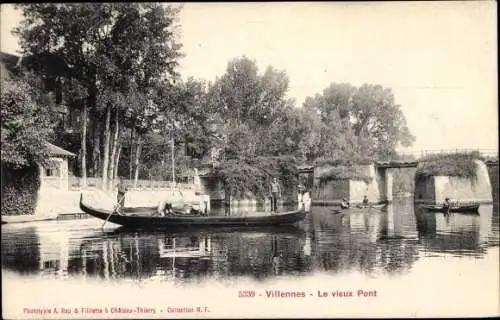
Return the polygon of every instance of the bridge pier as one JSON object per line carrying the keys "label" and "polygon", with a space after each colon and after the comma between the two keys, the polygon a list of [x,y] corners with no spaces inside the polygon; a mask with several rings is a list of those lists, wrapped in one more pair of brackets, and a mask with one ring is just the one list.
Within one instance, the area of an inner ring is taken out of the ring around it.
{"label": "bridge pier", "polygon": [[393,175],[392,171],[388,168],[386,168],[385,171],[385,184],[384,182],[385,190],[385,200],[389,203],[391,203],[393,200],[393,190],[392,192],[393,186]]}

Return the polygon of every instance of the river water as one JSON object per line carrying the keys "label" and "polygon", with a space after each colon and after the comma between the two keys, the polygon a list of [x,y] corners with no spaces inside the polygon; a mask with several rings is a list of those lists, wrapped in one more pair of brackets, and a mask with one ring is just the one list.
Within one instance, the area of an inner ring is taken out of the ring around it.
{"label": "river water", "polygon": [[[325,306],[318,297],[320,289],[335,287],[379,291],[378,296],[385,290],[385,299],[379,297],[379,304],[369,306],[366,315],[443,315],[438,307],[416,307],[421,303],[449,305],[462,315],[477,311],[463,305],[469,295],[485,295],[477,300],[486,303],[482,309],[488,316],[499,311],[498,303],[486,304],[498,298],[498,280],[499,222],[498,205],[481,205],[479,215],[453,213],[449,215],[425,212],[414,205],[411,198],[401,198],[385,209],[353,209],[346,213],[336,214],[333,207],[314,207],[305,220],[291,227],[244,230],[203,229],[191,232],[136,232],[123,230],[109,223],[101,230],[102,221],[93,218],[78,220],[35,222],[2,226],[2,242],[1,246],[3,289],[33,291],[31,285],[37,283],[45,288],[54,284],[75,284],[74,288],[82,288],[87,284],[93,284],[89,298],[105,288],[116,298],[123,293],[123,285],[164,285],[174,291],[178,288],[195,288],[207,294],[207,286],[225,285],[219,292],[230,291],[227,300],[241,298],[243,290],[257,291],[257,296],[269,294],[258,288],[289,288],[305,291],[306,295],[315,297],[308,308],[321,308]],[[326,310],[305,314],[327,316],[351,315],[362,316],[366,314],[345,303],[334,310]],[[3,300],[12,314],[27,317],[35,315],[20,310],[29,306],[16,300]],[[241,314],[243,309],[234,309],[230,315],[270,315],[261,310],[257,314],[253,307]],[[398,299],[410,287],[414,303],[402,304]],[[294,314],[289,307],[277,311],[280,315],[299,316],[301,306]],[[223,310],[209,314],[215,316],[227,315],[227,303]],[[57,299],[65,299],[65,289],[60,289]],[[444,315],[454,315],[453,310],[445,309]],[[186,314],[173,312],[170,316],[181,316]],[[48,298],[40,293],[36,299]],[[204,316],[194,312],[190,317]],[[441,302],[431,302],[436,297]],[[365,300],[360,306],[367,307]],[[218,303],[212,302],[211,309]]]}

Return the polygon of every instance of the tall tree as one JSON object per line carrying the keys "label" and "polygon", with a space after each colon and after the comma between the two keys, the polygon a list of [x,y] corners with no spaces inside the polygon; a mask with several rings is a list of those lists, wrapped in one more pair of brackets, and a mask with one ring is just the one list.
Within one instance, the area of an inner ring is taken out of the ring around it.
{"label": "tall tree", "polygon": [[378,85],[371,85],[365,84],[358,88],[346,83],[333,83],[324,90],[322,95],[306,98],[304,105],[304,110],[313,115],[318,115],[321,119],[321,149],[324,150],[315,156],[332,159],[347,159],[355,161],[387,157],[394,154],[398,145],[408,146],[415,140],[414,136],[409,132],[404,115],[401,110],[400,105],[396,104],[391,90]]}
{"label": "tall tree", "polygon": [[[57,57],[62,67],[49,69],[56,76],[68,78],[69,82],[77,82],[84,90],[82,97],[85,103],[81,103],[81,150],[80,155],[83,180],[86,176],[87,132],[87,118],[92,121],[104,118],[105,137],[110,136],[111,125],[108,125],[110,117],[93,117],[97,114],[110,114],[113,108],[117,114],[128,111],[129,118],[135,118],[129,124],[138,123],[131,128],[139,133],[145,130],[144,118],[150,117],[148,107],[143,104],[118,103],[114,92],[128,97],[128,88],[135,85],[147,102],[155,87],[176,75],[177,59],[181,56],[179,44],[175,32],[175,19],[180,9],[161,4],[149,3],[89,3],[85,4],[36,4],[22,5],[24,20],[17,31],[21,39],[21,46],[25,54],[34,57]],[[109,143],[104,143],[103,162],[109,162],[110,158],[117,159],[110,154]],[[41,72],[46,64],[38,63],[33,69]],[[107,180],[109,170],[102,170],[103,180]]]}
{"label": "tall tree", "polygon": [[378,156],[386,156],[394,153],[398,144],[405,146],[410,146],[415,139],[408,129],[405,118],[400,105],[396,104],[392,91],[379,85],[371,85],[365,84],[358,88],[352,98],[351,116],[353,119],[353,126],[356,136],[371,140],[374,144]]}
{"label": "tall tree", "polygon": [[[226,69],[226,73],[212,84],[208,93],[208,99],[217,111],[216,118],[218,122],[219,134],[224,142],[226,156],[232,158],[247,157],[259,154],[272,154],[269,139],[262,140],[269,136],[271,128],[276,132],[277,123],[283,120],[283,115],[288,107],[293,106],[294,102],[286,97],[289,81],[285,72],[277,70],[269,66],[263,74],[259,74],[257,65],[255,61],[244,56],[230,60]],[[273,145],[284,142],[285,136],[281,134],[277,134],[272,137],[277,141],[271,141]]]}
{"label": "tall tree", "polygon": [[[23,11],[24,19],[16,32],[20,35],[20,42],[23,54],[35,58],[53,57],[64,62],[60,68],[52,68],[52,72],[58,76],[76,80],[85,90],[84,102],[81,106],[81,140],[80,165],[83,185],[86,185],[87,121],[88,112],[95,107],[97,95],[97,69],[99,58],[96,54],[99,47],[103,45],[102,38],[106,37],[105,32],[110,19],[109,14],[109,4],[34,4],[20,5]],[[33,67],[38,71],[45,68],[48,64],[41,63]]]}
{"label": "tall tree", "polygon": [[45,142],[49,139],[53,129],[53,122],[50,113],[50,109],[43,105],[36,103],[34,97],[37,93],[33,92],[32,88],[25,82],[21,80],[2,80],[0,101],[1,121],[1,159],[2,163],[7,164],[15,168],[20,168],[31,165],[35,163],[44,163],[46,156],[46,147]]}

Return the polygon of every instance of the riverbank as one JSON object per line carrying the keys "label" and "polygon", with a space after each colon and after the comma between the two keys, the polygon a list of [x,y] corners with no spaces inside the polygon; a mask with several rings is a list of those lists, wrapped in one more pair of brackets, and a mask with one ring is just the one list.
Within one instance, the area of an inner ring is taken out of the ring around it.
{"label": "riverbank", "polygon": [[[111,191],[91,190],[79,191],[40,189],[38,196],[35,214],[31,215],[2,216],[2,222],[11,223],[19,223],[50,220],[61,219],[70,219],[72,215],[76,218],[82,218],[85,214],[79,207],[80,197],[82,196],[84,202],[97,208],[108,209],[112,209],[116,203],[116,192]],[[130,207],[135,207],[158,206],[161,201],[169,201],[175,206],[179,206],[183,204],[187,204],[199,210],[210,209],[210,198],[206,195],[201,195],[194,192],[194,190],[188,189],[173,191],[169,189],[163,190],[134,190],[127,192],[125,199],[125,206]]]}

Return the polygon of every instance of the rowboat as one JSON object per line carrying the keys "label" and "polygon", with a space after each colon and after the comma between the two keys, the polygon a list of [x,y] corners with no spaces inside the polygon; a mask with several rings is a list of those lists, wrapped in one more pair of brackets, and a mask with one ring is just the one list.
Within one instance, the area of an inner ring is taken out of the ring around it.
{"label": "rowboat", "polygon": [[428,211],[435,212],[443,212],[450,211],[448,212],[469,213],[478,213],[480,204],[452,204],[448,211],[443,205],[422,205],[421,207],[424,209]]}
{"label": "rowboat", "polygon": [[377,204],[361,205],[357,205],[356,208],[361,209],[378,208],[382,208],[386,206],[388,204],[383,203],[381,204]]}
{"label": "rowboat", "polygon": [[97,209],[83,203],[81,194],[79,207],[82,211],[90,215],[100,219],[131,228],[168,228],[184,226],[220,226],[243,227],[268,226],[275,226],[285,224],[292,224],[304,219],[306,215],[305,210],[298,210],[281,213],[261,215],[245,216],[205,216],[189,214],[183,214],[175,213],[171,215],[159,216],[156,210],[148,212],[142,211],[134,213],[124,212],[120,214],[113,210]]}

